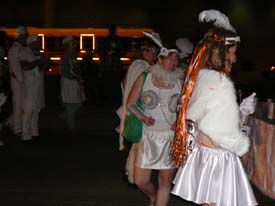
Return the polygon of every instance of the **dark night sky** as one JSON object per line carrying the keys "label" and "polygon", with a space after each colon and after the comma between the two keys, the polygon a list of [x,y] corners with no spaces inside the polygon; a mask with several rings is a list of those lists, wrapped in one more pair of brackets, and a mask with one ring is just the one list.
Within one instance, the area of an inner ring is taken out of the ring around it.
{"label": "dark night sky", "polygon": [[[47,26],[64,27],[90,27],[105,26],[110,24],[136,26],[152,26],[160,33],[164,42],[172,42],[179,37],[185,36],[193,40],[197,39],[204,28],[198,22],[198,13],[205,9],[217,9],[229,16],[232,24],[241,36],[242,42],[242,54],[244,57],[249,56],[251,60],[257,59],[260,64],[270,64],[273,60],[273,45],[275,45],[275,0],[264,0],[260,1],[250,0],[231,0],[227,1],[217,0],[191,0],[187,1],[183,0],[171,0],[167,1],[153,0],[140,0],[136,1],[128,0],[79,0],[75,1],[61,0],[46,0],[42,1],[23,0],[12,0],[1,4],[0,21],[0,26],[9,27],[15,27],[21,24],[28,26],[32,26],[43,27]],[[54,6],[45,12],[45,2],[54,2]],[[51,25],[46,23],[46,19],[52,21]],[[259,61],[259,55],[262,55],[260,59]],[[52,19],[49,15],[52,14]]]}

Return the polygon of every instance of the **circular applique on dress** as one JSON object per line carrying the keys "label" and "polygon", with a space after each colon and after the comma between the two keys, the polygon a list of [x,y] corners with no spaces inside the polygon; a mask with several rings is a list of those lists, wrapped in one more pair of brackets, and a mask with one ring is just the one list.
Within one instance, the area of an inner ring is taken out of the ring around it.
{"label": "circular applique on dress", "polygon": [[169,111],[172,113],[175,113],[177,111],[177,107],[180,96],[180,94],[175,94],[171,96],[169,101],[168,104]]}
{"label": "circular applique on dress", "polygon": [[152,90],[148,90],[143,92],[141,97],[142,103],[144,108],[149,109],[153,109],[158,105],[159,101],[159,96]]}

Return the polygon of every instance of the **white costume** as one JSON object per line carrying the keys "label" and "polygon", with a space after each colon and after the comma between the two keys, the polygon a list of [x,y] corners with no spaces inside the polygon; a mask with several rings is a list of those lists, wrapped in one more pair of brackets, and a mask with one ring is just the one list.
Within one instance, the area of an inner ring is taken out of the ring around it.
{"label": "white costume", "polygon": [[143,107],[145,109],[144,114],[149,117],[150,116],[156,120],[153,126],[147,126],[143,124],[142,138],[138,144],[138,149],[137,153],[136,166],[141,168],[154,169],[160,170],[161,169],[170,169],[176,167],[174,163],[170,160],[170,155],[171,145],[173,141],[174,131],[171,129],[176,120],[176,109],[181,90],[181,82],[177,76],[171,75],[171,80],[168,76],[169,85],[174,85],[170,88],[159,88],[154,85],[152,79],[154,75],[160,74],[160,68],[158,64],[157,64],[152,67],[152,71],[148,74],[144,84],[141,96]]}
{"label": "white costume", "polygon": [[190,154],[184,166],[179,168],[174,181],[175,185],[172,191],[172,193],[185,199],[199,204],[206,203],[216,203],[216,206],[249,206],[258,205],[240,160],[238,156],[244,155],[249,150],[249,138],[240,131],[240,125],[239,108],[237,104],[234,86],[230,79],[223,74],[213,70],[203,69],[199,72],[198,78],[187,109],[187,118],[196,122],[198,126],[198,132],[210,139],[214,146],[213,148],[207,147],[200,144],[196,144],[193,150]]}
{"label": "white costume", "polygon": [[[39,136],[38,125],[39,113],[41,109],[45,107],[44,88],[44,73],[40,70],[38,66],[37,66],[30,70],[23,71],[23,76],[24,80],[23,87],[24,88],[23,107],[24,114],[23,115],[23,123],[22,139],[26,140],[31,139],[32,136]],[[26,47],[20,52],[19,56],[19,60],[22,61],[32,62],[41,58],[40,56],[36,56],[30,47]]]}
{"label": "white costume", "polygon": [[9,65],[11,77],[11,88],[12,92],[13,110],[13,129],[14,133],[20,133],[22,130],[22,111],[23,91],[23,75],[22,73],[23,71],[18,59],[19,54],[20,52],[24,47],[23,45],[18,42],[15,41],[9,51],[8,56]]}

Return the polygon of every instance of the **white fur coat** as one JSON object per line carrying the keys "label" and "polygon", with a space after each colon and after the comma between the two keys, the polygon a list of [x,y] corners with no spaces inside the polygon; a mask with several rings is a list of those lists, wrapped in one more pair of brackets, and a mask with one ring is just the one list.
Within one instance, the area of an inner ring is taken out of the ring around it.
{"label": "white fur coat", "polygon": [[214,143],[222,148],[235,153],[239,156],[245,155],[249,148],[249,138],[240,131],[239,107],[236,100],[235,88],[230,79],[223,74],[213,70],[206,69],[202,69],[199,73],[197,81],[189,103],[187,114],[187,118],[197,122],[199,131],[208,136]]}

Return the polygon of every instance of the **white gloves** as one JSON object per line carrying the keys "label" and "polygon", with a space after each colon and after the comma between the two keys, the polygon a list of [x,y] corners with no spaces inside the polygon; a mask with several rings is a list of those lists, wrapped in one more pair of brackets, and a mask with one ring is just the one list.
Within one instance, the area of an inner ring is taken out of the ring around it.
{"label": "white gloves", "polygon": [[239,108],[240,110],[241,115],[242,123],[245,123],[247,118],[251,113],[252,115],[255,111],[256,105],[256,93],[252,93],[252,94],[244,99],[243,100],[241,103]]}
{"label": "white gloves", "polygon": [[256,102],[255,97],[256,99],[256,93],[252,93],[252,94],[244,99],[243,100],[241,103],[239,108],[242,115],[243,116],[247,116],[254,113],[255,111],[256,106]]}

